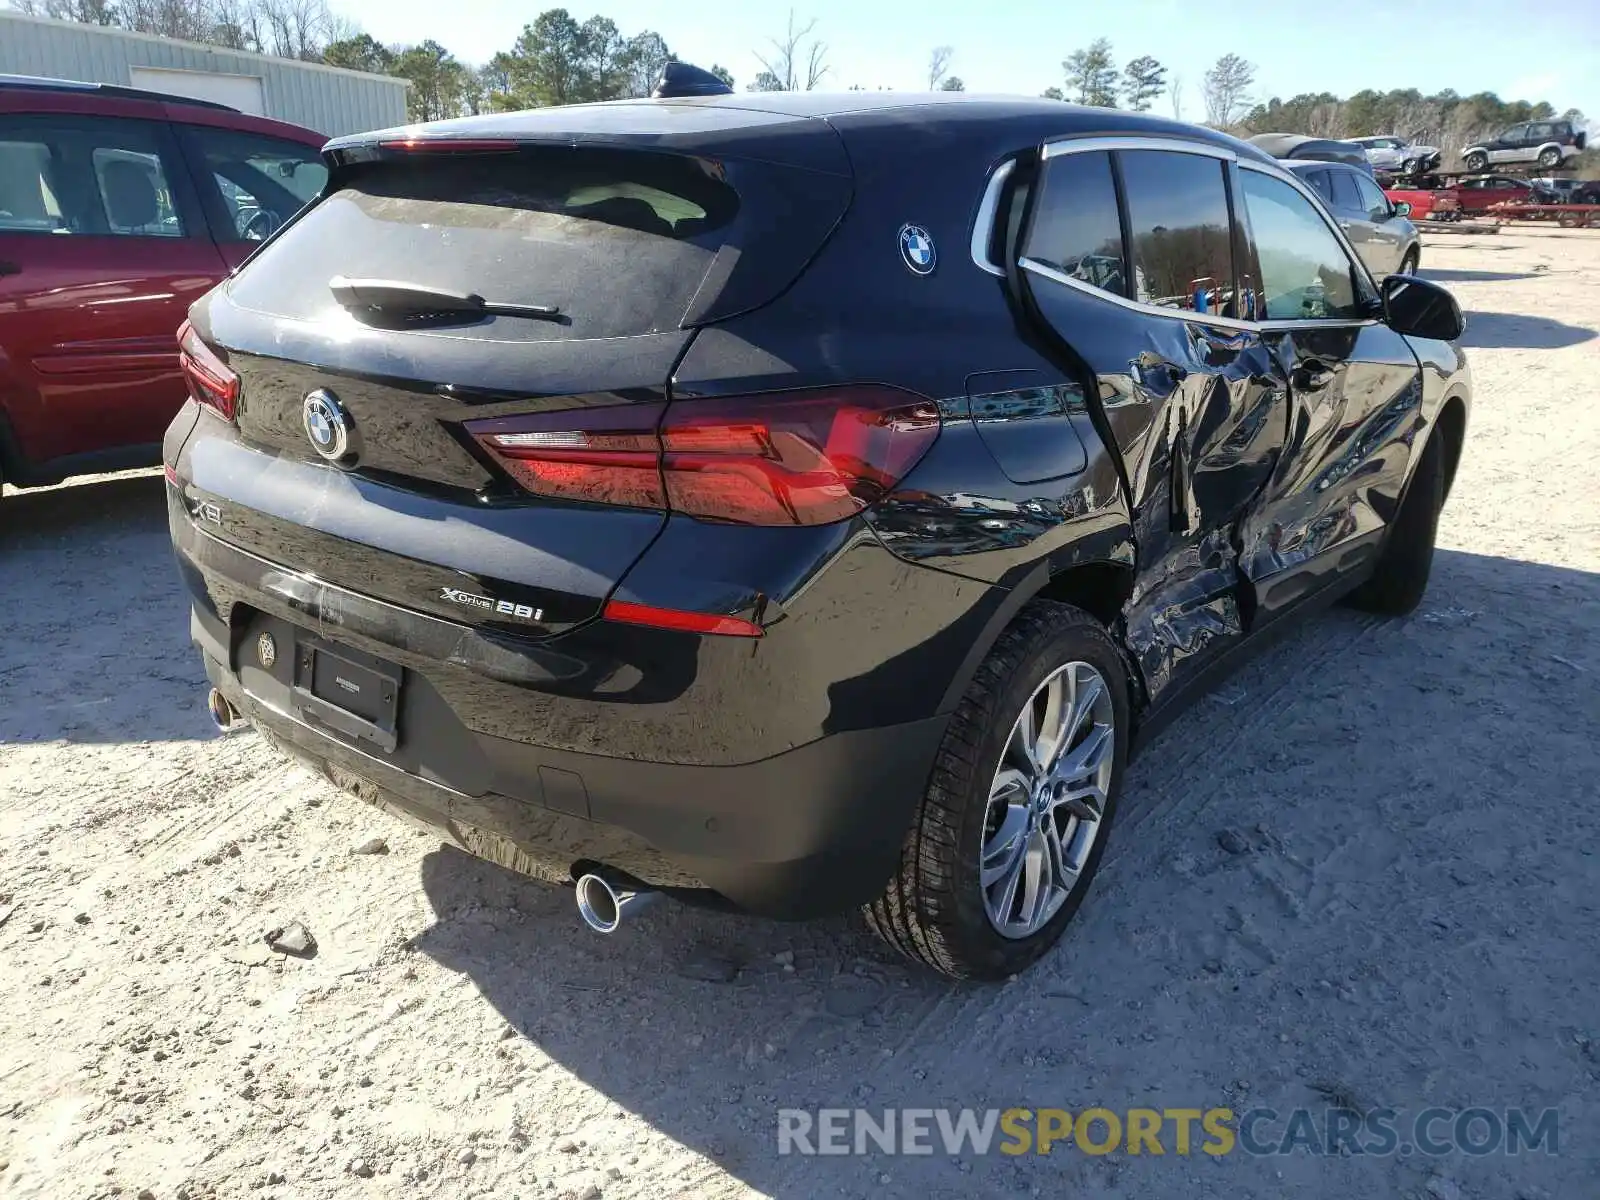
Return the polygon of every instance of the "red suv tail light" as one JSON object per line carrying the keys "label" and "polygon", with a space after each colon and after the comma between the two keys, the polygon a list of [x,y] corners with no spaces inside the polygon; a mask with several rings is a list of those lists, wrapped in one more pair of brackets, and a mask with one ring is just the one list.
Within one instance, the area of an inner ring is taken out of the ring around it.
{"label": "red suv tail light", "polygon": [[571,410],[474,422],[467,427],[482,446],[526,489],[540,495],[672,510],[703,518],[756,525],[819,525],[848,518],[882,497],[909,472],[936,440],[940,426],[936,404],[924,397],[886,385],[853,386],[679,402],[669,406],[643,405]]}
{"label": "red suv tail light", "polygon": [[202,340],[186,319],[179,328],[180,367],[186,379],[190,395],[196,402],[211,407],[230,422],[234,421],[241,380]]}

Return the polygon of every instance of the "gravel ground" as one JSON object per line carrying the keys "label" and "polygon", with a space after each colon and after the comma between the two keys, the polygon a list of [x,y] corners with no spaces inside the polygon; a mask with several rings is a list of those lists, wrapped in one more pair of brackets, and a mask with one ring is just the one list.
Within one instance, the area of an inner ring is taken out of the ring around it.
{"label": "gravel ground", "polygon": [[[950,986],[887,956],[854,919],[791,927],[660,905],[613,939],[582,930],[569,895],[450,852],[283,761],[250,732],[221,740],[210,731],[164,527],[159,474],[94,481],[0,500],[0,1193],[9,1197],[400,1196],[1090,1195],[1133,1198],[1414,1196],[1430,1200],[1552,1200],[1595,1195],[1600,1104],[1600,861],[1595,779],[1600,778],[1600,483],[1600,237],[1510,231],[1496,237],[1435,237],[1424,259],[1470,311],[1476,410],[1427,599],[1412,618],[1390,622],[1341,610],[1314,618],[1174,724],[1133,768],[1120,822],[1095,890],[1063,944],[1034,971],[1004,986]],[[1252,1156],[1085,1154],[812,1158],[776,1154],[778,1107],[1324,1107],[1331,1096],[1360,1107],[1558,1107],[1559,1154]],[[298,919],[316,936],[315,958],[269,952],[263,934]],[[387,853],[354,852],[379,836]]]}

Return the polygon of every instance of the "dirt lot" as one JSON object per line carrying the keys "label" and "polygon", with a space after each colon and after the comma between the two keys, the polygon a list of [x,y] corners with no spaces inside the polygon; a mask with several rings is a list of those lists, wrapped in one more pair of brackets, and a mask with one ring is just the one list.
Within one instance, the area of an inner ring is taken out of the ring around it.
{"label": "dirt lot", "polygon": [[[1436,1200],[1592,1197],[1600,1174],[1600,857],[1600,747],[1600,237],[1523,233],[1433,239],[1423,261],[1469,308],[1476,407],[1428,598],[1416,616],[1392,623],[1340,610],[1313,620],[1174,725],[1135,767],[1105,868],[1067,941],[1034,972],[1003,987],[950,987],[887,956],[853,919],[795,928],[661,906],[610,940],[580,927],[569,895],[458,856],[280,760],[253,733],[220,739],[210,731],[164,527],[159,475],[86,483],[0,501],[0,1195],[31,1196],[586,1196],[1014,1195],[1163,1197],[1419,1197]],[[776,1109],[796,1106],[1325,1107],[1334,1098],[1363,1107],[1559,1107],[1560,1154],[1227,1157],[1088,1155],[809,1159],[776,1155]],[[313,930],[321,951],[307,962],[266,952],[263,932],[296,918]],[[380,835],[388,854],[351,852]]]}

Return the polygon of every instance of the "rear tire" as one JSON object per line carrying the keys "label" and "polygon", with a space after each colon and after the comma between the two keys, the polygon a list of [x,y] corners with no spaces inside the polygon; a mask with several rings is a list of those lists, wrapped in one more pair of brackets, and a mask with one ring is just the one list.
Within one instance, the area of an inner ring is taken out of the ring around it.
{"label": "rear tire", "polygon": [[1561,162],[1561,155],[1559,150],[1554,148],[1547,148],[1538,155],[1537,161],[1539,166],[1546,169],[1552,169],[1558,167]]}
{"label": "rear tire", "polygon": [[1421,601],[1429,580],[1436,539],[1437,525],[1445,488],[1442,437],[1437,431],[1430,437],[1392,525],[1373,575],[1350,594],[1348,601],[1354,608],[1397,617],[1412,612]]}
{"label": "rear tire", "polygon": [[[868,926],[898,951],[954,979],[1000,979],[1026,968],[1053,946],[1083,901],[1104,851],[1120,788],[1130,729],[1127,668],[1107,631],[1086,612],[1058,602],[1034,601],[1003,634],[978,670],[946,729],[922,804],[905,840],[899,868],[883,894],[864,909]],[[1025,747],[1049,748],[1038,755],[1056,767],[1037,770]]]}
{"label": "rear tire", "polygon": [[1482,152],[1475,152],[1466,156],[1465,165],[1468,172],[1477,173],[1484,171],[1488,165],[1487,155]]}

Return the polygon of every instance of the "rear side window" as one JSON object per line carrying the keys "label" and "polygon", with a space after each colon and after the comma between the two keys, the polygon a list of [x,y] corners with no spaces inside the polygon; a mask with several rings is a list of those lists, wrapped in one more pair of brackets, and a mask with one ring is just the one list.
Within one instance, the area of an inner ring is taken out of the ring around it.
{"label": "rear side window", "polygon": [[180,238],[188,233],[171,189],[175,171],[159,125],[142,121],[65,116],[8,115],[0,119],[0,231]]}
{"label": "rear side window", "polygon": [[1266,320],[1352,319],[1360,316],[1352,262],[1322,216],[1302,194],[1287,183],[1253,170],[1242,169],[1238,173],[1260,273]]}
{"label": "rear side window", "polygon": [[1081,282],[1120,296],[1129,295],[1124,276],[1124,253],[1119,215],[1109,153],[1100,152],[1063,155],[1047,161],[1024,254]]}
{"label": "rear side window", "polygon": [[[713,304],[719,290],[764,300],[786,285],[826,236],[848,199],[848,181],[762,164],[745,164],[764,177],[749,184],[761,202],[748,212],[730,163],[644,151],[526,147],[511,153],[416,156],[356,164],[339,171],[328,194],[253,259],[231,285],[230,296],[240,306],[278,315],[313,318],[339,313],[327,287],[331,276],[394,281],[480,295],[492,303],[559,307],[559,322],[500,317],[446,330],[452,336],[520,340],[615,337],[674,329]],[[729,251],[709,282],[706,278],[723,250]]]}
{"label": "rear side window", "polygon": [[1302,177],[1326,204],[1333,204],[1333,197],[1332,187],[1329,177],[1330,173],[1324,169],[1302,172]]}
{"label": "rear side window", "polygon": [[1126,197],[1134,277],[1134,299],[1153,305],[1203,313],[1234,315],[1232,302],[1233,274],[1230,226],[1223,162],[1203,155],[1141,150],[1117,153]]}

